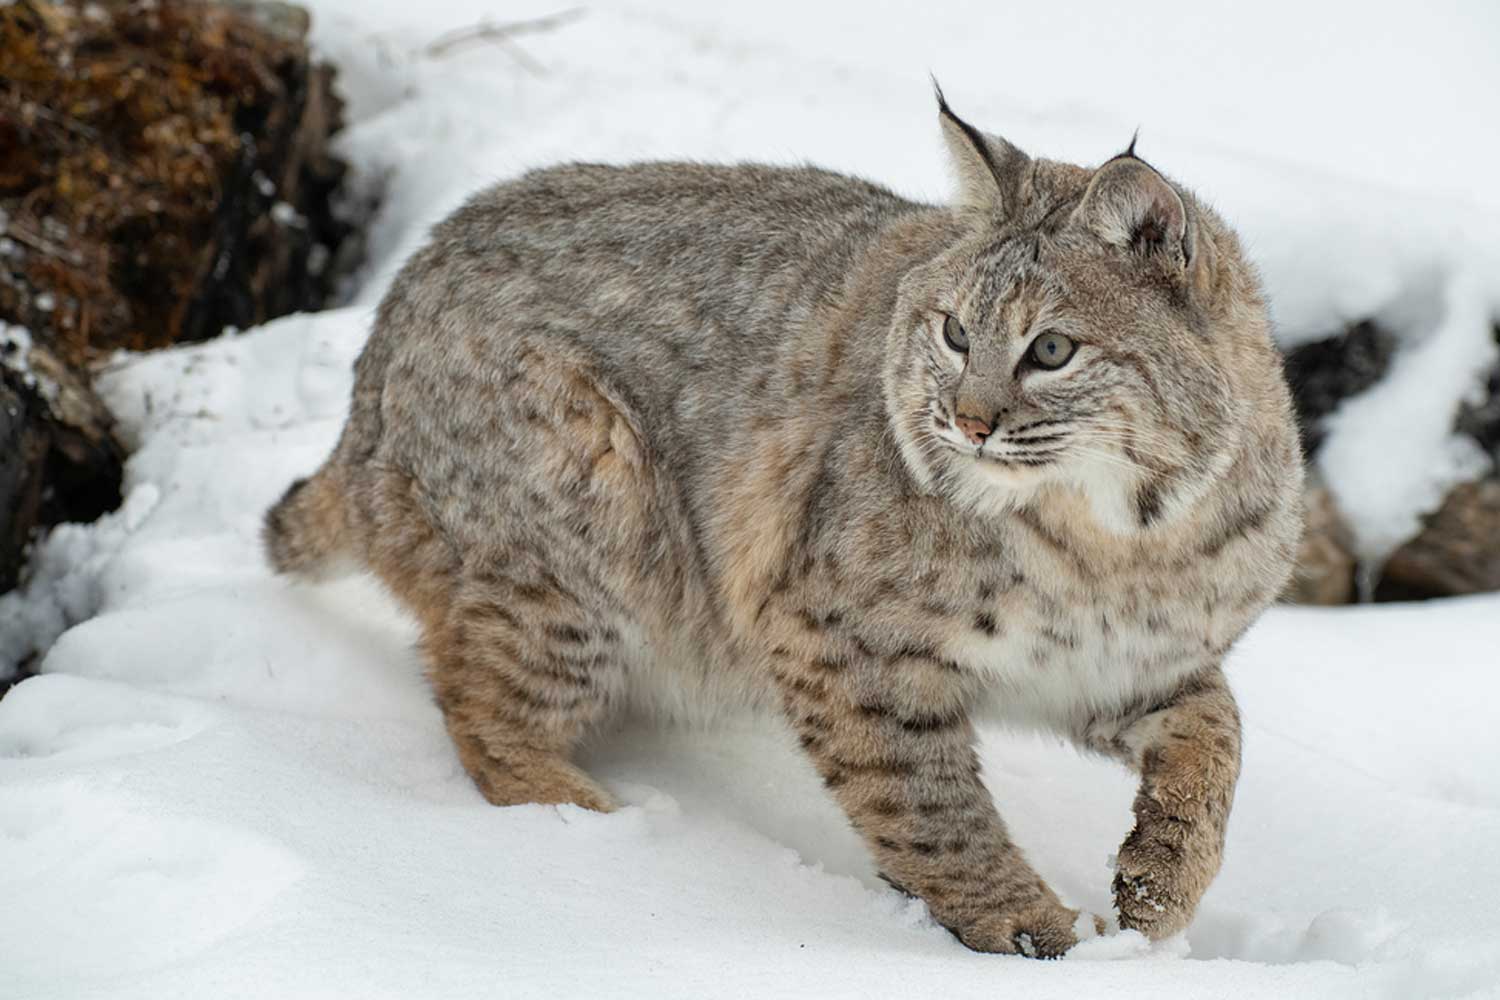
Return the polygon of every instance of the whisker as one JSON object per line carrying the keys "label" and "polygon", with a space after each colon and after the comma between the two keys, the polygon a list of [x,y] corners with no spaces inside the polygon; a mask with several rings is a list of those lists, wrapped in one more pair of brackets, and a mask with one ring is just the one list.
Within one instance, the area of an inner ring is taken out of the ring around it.
{"label": "whisker", "polygon": [[[1153,452],[1136,447],[1131,447],[1131,454],[1123,454],[1098,448],[1088,448],[1088,443],[1080,442],[1080,449],[1087,449],[1089,453],[1097,457],[1107,457],[1119,462],[1123,462],[1155,474],[1166,474],[1171,468],[1181,468],[1179,464]],[[1092,443],[1096,444],[1100,443],[1107,444],[1111,443],[1124,444],[1124,442],[1106,440],[1101,442],[1096,439]]]}
{"label": "whisker", "polygon": [[[1120,425],[1110,425],[1091,423],[1083,425],[1085,429],[1091,432],[1088,436],[1088,440],[1100,440],[1117,443],[1128,447],[1136,451],[1143,451],[1152,447],[1165,451],[1175,452],[1180,449],[1180,443],[1171,441],[1156,433]],[[1150,456],[1158,458],[1162,456]]]}
{"label": "whisker", "polygon": [[1078,456],[1095,460],[1124,469],[1171,482],[1182,482],[1187,480],[1184,472],[1167,469],[1153,468],[1117,455],[1095,449],[1079,448],[1074,451]]}
{"label": "whisker", "polygon": [[1135,426],[1120,418],[1097,415],[1035,420],[1017,427],[985,445],[973,449],[942,434],[943,430],[954,431],[947,409],[933,399],[910,411],[917,455],[937,472],[945,468],[937,459],[943,452],[991,462],[1006,468],[1040,468],[1070,457],[1090,460],[1134,474],[1174,483],[1186,480],[1186,469],[1166,455],[1182,453],[1183,443],[1158,430]]}
{"label": "whisker", "polygon": [[1021,450],[998,448],[994,449],[986,448],[980,453],[987,457],[994,456],[1015,459],[1053,459],[1064,453],[1067,449],[1063,447],[1029,450]]}
{"label": "whisker", "polygon": [[1070,435],[1064,433],[1043,433],[1045,434],[1031,435],[1022,437],[1011,434],[1005,435],[1004,439],[1005,443],[1039,443],[1044,444],[1065,439]]}
{"label": "whisker", "polygon": [[1154,429],[1133,426],[1120,421],[1112,421],[1095,418],[1082,418],[1077,423],[1082,428],[1109,433],[1125,434],[1135,439],[1161,446],[1180,447],[1181,441],[1174,442],[1163,433]]}
{"label": "whisker", "polygon": [[1068,418],[1059,418],[1055,419],[1046,419],[1034,421],[1019,426],[1006,433],[1009,435],[1019,435],[1023,432],[1040,427],[1053,426],[1070,422]]}

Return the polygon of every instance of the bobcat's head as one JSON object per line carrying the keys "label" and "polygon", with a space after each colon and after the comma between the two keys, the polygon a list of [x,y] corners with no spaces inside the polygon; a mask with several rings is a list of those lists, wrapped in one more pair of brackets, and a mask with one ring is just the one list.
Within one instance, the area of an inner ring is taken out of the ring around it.
{"label": "bobcat's head", "polygon": [[1236,239],[1215,215],[1129,150],[1094,169],[1029,157],[1002,138],[982,134],[956,116],[939,95],[939,118],[960,182],[960,197],[951,214],[951,238],[937,255],[910,271],[900,286],[884,376],[885,398],[904,460],[922,485],[978,512],[1022,505],[1046,486],[1076,489],[1087,498],[1102,526],[1128,534],[1171,519],[1201,497],[1230,466],[1257,407],[1270,406],[1269,419],[1284,419],[1284,392],[1256,277],[1240,257]]}

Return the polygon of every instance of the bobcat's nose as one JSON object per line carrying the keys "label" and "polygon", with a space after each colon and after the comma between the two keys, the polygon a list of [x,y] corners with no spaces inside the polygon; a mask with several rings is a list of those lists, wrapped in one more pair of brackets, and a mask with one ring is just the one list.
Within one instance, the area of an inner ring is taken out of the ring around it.
{"label": "bobcat's nose", "polygon": [[965,415],[959,415],[955,422],[958,428],[970,442],[976,445],[981,445],[992,432],[993,428],[991,424],[981,419]]}

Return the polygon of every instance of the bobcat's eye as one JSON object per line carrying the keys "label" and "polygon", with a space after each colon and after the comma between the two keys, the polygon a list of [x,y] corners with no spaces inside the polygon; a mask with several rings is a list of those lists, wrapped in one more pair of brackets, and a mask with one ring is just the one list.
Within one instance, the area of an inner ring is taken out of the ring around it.
{"label": "bobcat's eye", "polygon": [[1075,351],[1075,343],[1064,335],[1052,331],[1041,335],[1034,340],[1030,352],[1033,359],[1039,366],[1048,369],[1056,369],[1066,364]]}
{"label": "bobcat's eye", "polygon": [[953,315],[946,315],[943,330],[944,340],[950,349],[961,354],[967,354],[969,350],[969,340],[966,332],[959,321]]}

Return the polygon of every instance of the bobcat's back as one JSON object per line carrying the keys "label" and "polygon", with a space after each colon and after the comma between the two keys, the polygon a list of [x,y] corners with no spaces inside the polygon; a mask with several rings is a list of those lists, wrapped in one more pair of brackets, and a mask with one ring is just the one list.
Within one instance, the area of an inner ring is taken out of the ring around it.
{"label": "bobcat's back", "polygon": [[926,211],[872,184],[813,168],[733,167],[662,163],[627,167],[572,165],[538,171],[480,194],[434,230],[430,247],[416,255],[393,284],[370,342],[371,353],[390,351],[406,357],[447,352],[457,337],[482,331],[495,341],[487,350],[497,356],[516,347],[511,332],[536,332],[579,351],[635,405],[656,436],[668,439],[683,428],[681,394],[688,391],[717,413],[755,402],[745,387],[783,356],[815,309],[840,298],[858,259],[881,229],[900,217]]}

